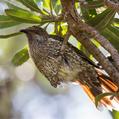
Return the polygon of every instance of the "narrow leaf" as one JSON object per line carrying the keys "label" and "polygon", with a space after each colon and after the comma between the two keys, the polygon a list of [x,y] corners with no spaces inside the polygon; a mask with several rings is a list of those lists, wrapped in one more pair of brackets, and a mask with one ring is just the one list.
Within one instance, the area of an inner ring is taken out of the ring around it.
{"label": "narrow leaf", "polygon": [[96,108],[98,106],[98,102],[100,102],[100,100],[106,96],[109,96],[114,94],[112,93],[103,93],[101,94],[97,96],[96,95],[95,102]]}
{"label": "narrow leaf", "polygon": [[8,38],[13,37],[19,35],[23,34],[21,33],[23,32],[16,32],[18,33],[14,33],[6,35],[0,35],[0,38]]}
{"label": "narrow leaf", "polygon": [[33,11],[35,11],[39,13],[40,13],[44,14],[42,12],[37,5],[34,0],[26,0],[28,1],[24,0],[16,0],[22,3],[24,5],[29,8]]}
{"label": "narrow leaf", "polygon": [[8,16],[0,15],[0,28],[3,29],[1,28],[6,28],[14,26],[20,24],[19,22],[13,20],[9,17]]}
{"label": "narrow leaf", "polygon": [[[82,15],[86,22],[90,19],[97,15],[97,13],[95,8],[90,9],[85,7],[82,5],[80,6],[82,13]],[[92,3],[94,1],[92,0],[86,0],[87,3]]]}
{"label": "narrow leaf", "polygon": [[15,55],[12,60],[12,63],[16,66],[18,66],[22,64],[28,60],[29,58],[28,48],[26,47],[24,48],[15,54]]}
{"label": "narrow leaf", "polygon": [[6,14],[14,20],[24,23],[31,23],[35,24],[33,23],[37,24],[38,23],[39,24],[41,20],[42,19],[38,16],[37,16],[34,14],[26,10],[22,10],[18,9],[20,10],[16,9],[18,10],[14,9],[8,9],[4,11],[6,12]]}
{"label": "narrow leaf", "polygon": [[102,18],[104,19],[102,20],[94,27],[100,31],[107,27],[112,21],[116,12],[113,10],[111,11],[109,11],[111,12],[104,16],[106,17]]}
{"label": "narrow leaf", "polygon": [[106,93],[98,94],[100,95],[96,96],[95,101],[96,108],[98,106],[98,102],[102,99],[107,96],[115,96],[113,97],[118,96],[119,96],[119,93],[117,92],[113,92],[115,93]]}
{"label": "narrow leaf", "polygon": [[119,27],[119,18],[114,18],[114,22],[113,20],[114,24],[115,25]]}
{"label": "narrow leaf", "polygon": [[119,27],[111,26],[112,25],[108,26],[108,29],[114,33],[115,33],[115,36],[116,34],[119,38]]}
{"label": "narrow leaf", "polygon": [[52,2],[52,6],[56,14],[58,14],[59,13],[61,9],[61,5],[60,0],[51,0]]}
{"label": "narrow leaf", "polygon": [[89,24],[93,26],[98,30],[100,31],[107,27],[111,22],[113,19],[116,12],[115,11],[108,8],[107,10],[106,8],[106,10],[99,14],[95,17],[88,21]]}
{"label": "narrow leaf", "polygon": [[119,37],[114,30],[109,30],[111,29],[107,28],[105,29],[100,33],[104,36],[104,37],[108,39],[117,50],[119,51]]}
{"label": "narrow leaf", "polygon": [[8,1],[5,1],[5,2],[10,9],[19,9],[17,10],[21,9],[19,10],[24,10],[24,9],[15,5]]}
{"label": "narrow leaf", "polygon": [[43,0],[43,6],[49,10],[50,10],[50,0]]}

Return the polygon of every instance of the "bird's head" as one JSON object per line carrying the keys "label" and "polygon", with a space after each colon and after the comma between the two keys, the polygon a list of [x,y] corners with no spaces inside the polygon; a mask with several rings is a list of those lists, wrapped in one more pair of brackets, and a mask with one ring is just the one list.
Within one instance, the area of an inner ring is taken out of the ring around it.
{"label": "bird's head", "polygon": [[23,29],[19,32],[24,32],[27,36],[29,41],[31,42],[34,41],[43,42],[47,40],[49,36],[47,32],[42,28],[37,26],[33,26],[25,29]]}

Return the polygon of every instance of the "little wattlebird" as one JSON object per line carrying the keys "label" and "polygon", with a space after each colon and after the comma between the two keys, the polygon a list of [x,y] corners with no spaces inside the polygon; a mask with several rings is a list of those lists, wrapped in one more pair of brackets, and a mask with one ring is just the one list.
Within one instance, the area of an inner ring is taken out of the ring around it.
{"label": "little wattlebird", "polygon": [[[30,55],[34,62],[36,66],[42,74],[46,75],[45,76],[50,82],[52,86],[56,87],[62,82],[75,82],[81,85],[81,86],[91,99],[94,103],[95,97],[105,92],[115,92],[119,89],[118,88],[111,80],[108,76],[104,74],[99,70],[97,65],[91,61],[88,57],[84,55],[85,54],[74,47],[70,44],[67,44],[63,52],[63,54],[61,53],[61,49],[63,42],[63,38],[55,35],[50,35],[43,29],[37,26],[34,26],[29,28],[21,30],[21,32],[27,33],[26,34],[28,38],[29,48]],[[103,105],[110,108],[115,108],[119,110],[119,97],[104,97],[100,102],[99,104]]]}

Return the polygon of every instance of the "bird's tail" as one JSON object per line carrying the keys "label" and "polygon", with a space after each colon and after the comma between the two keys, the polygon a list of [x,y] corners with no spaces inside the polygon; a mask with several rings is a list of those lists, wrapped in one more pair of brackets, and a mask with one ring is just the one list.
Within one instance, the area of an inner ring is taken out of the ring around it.
{"label": "bird's tail", "polygon": [[[119,90],[117,86],[111,81],[111,79],[100,70],[96,69],[98,76],[98,78],[101,84],[102,90],[102,94],[107,93],[114,93],[118,91]],[[119,111],[119,96],[114,96],[110,95],[112,96],[106,96],[102,98],[101,99],[98,104],[98,106],[104,105],[106,107],[110,110],[114,109]],[[96,103],[95,101],[96,97],[97,96],[100,94],[96,95],[94,95],[90,88],[86,85],[83,84],[79,81],[76,82],[79,83],[84,90],[93,102]]]}

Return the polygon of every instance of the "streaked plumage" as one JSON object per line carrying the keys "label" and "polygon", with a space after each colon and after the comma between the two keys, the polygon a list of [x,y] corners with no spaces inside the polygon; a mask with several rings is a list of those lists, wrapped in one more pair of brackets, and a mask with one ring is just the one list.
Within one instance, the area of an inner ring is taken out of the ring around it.
{"label": "streaked plumage", "polygon": [[[57,36],[49,35],[44,29],[37,27],[31,27],[29,28],[21,31],[26,33],[28,38],[29,46],[30,50],[30,54],[33,60],[40,72],[44,74],[46,78],[50,81],[51,85],[55,87],[61,83],[59,82],[77,82],[82,86],[85,91],[93,101],[96,96],[100,94],[104,91],[106,92],[109,91],[116,91],[117,89],[116,85],[110,80],[108,76],[106,76],[96,68],[97,66],[80,51],[76,49],[76,48],[69,44],[66,47],[62,56],[61,51],[61,47],[63,42],[63,38]],[[104,98],[104,99],[100,101],[106,106],[109,105],[109,106],[113,106],[112,102],[113,101],[108,98]],[[112,99],[116,101],[118,105],[118,100],[116,97]]]}

